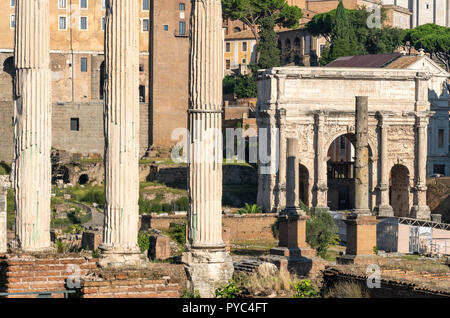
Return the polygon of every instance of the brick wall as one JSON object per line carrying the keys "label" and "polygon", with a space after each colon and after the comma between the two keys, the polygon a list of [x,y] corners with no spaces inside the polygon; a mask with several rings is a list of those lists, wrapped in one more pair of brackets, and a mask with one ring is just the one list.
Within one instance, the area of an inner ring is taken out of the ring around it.
{"label": "brick wall", "polygon": [[[273,239],[272,226],[277,220],[277,214],[256,214],[254,215],[224,215],[222,219],[223,223],[223,226],[229,229],[231,241],[249,240],[260,239]],[[168,230],[171,223],[180,223],[187,222],[186,216],[171,216],[143,215],[140,219],[140,229],[143,231],[149,229],[153,229]]]}
{"label": "brick wall", "polygon": [[[78,254],[76,255],[42,255],[38,256],[20,255],[8,255],[0,257],[0,291],[10,293],[36,292],[57,291],[62,291],[66,290],[66,280],[71,276],[78,273],[81,277],[86,276],[89,272],[97,267],[95,263],[97,260],[90,257],[82,257]],[[9,296],[9,298],[35,298],[36,295],[21,296]],[[55,298],[64,298],[63,293],[51,296]],[[78,268],[79,272],[73,270]]]}
{"label": "brick wall", "polygon": [[[69,289],[67,282],[71,282],[74,277],[80,277],[78,293],[71,297],[92,298],[179,298],[186,285],[186,276],[183,265],[173,264],[158,264],[148,263],[146,268],[138,270],[107,270],[99,268],[95,263],[99,260],[88,256],[83,256],[79,254],[44,254],[42,255],[6,255],[0,256],[0,292],[12,293],[62,291]],[[8,298],[34,298],[38,295],[13,295]],[[55,294],[52,298],[63,298],[64,294]]]}

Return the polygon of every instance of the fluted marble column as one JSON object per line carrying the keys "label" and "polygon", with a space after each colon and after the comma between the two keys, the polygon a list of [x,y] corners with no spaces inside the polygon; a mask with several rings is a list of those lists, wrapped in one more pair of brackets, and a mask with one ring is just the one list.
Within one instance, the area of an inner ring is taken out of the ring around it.
{"label": "fluted marble column", "polygon": [[427,147],[427,134],[428,118],[425,116],[416,116],[416,137],[417,141],[416,158],[416,181],[415,190],[414,205],[411,210],[411,217],[417,219],[430,220],[431,216],[431,212],[428,206],[426,197],[427,193],[426,176]]}
{"label": "fluted marble column", "polygon": [[302,211],[299,207],[299,173],[298,169],[299,165],[298,157],[298,140],[290,137],[287,141],[287,154],[286,187],[286,210],[283,212],[289,215],[294,214],[294,215],[301,214]]}
{"label": "fluted marble column", "polygon": [[0,176],[0,254],[3,254],[7,252],[7,193],[9,186],[10,188],[9,176]]}
{"label": "fluted marble column", "polygon": [[14,125],[15,143],[14,185],[15,189],[16,223],[16,238],[19,248],[27,252],[43,251],[51,248],[50,231],[51,211],[50,207],[51,193],[51,164],[50,160],[51,144],[51,121],[49,63],[49,0],[18,0],[16,4],[15,17],[16,21],[15,36],[15,45],[16,91]]}
{"label": "fluted marble column", "polygon": [[377,208],[377,215],[380,217],[394,217],[394,212],[392,206],[390,206],[389,201],[389,181],[388,158],[388,124],[386,123],[387,115],[379,113],[378,116],[379,122],[378,126],[380,137],[380,182],[378,187],[379,193],[379,205]]}
{"label": "fluted marble column", "polygon": [[139,251],[137,242],[139,214],[138,204],[139,192],[139,178],[138,174],[139,158],[139,98],[138,94],[139,76],[138,72],[139,58],[139,5],[137,1],[121,0],[109,0],[107,6],[106,15],[105,62],[106,72],[104,120],[105,124],[105,221],[102,248],[106,265],[111,265],[134,262]]}
{"label": "fluted marble column", "polygon": [[190,202],[188,217],[188,240],[187,245],[188,251],[183,256],[191,290],[199,290],[201,297],[213,297],[217,284],[225,283],[232,277],[233,267],[231,258],[226,250],[222,237],[222,136],[221,132],[222,116],[223,43],[221,0],[193,0],[191,15],[190,58],[189,103],[189,113],[188,126],[191,136],[188,156],[189,164],[189,172],[188,191]]}
{"label": "fluted marble column", "polygon": [[326,172],[327,166],[326,153],[327,149],[324,149],[325,145],[324,144],[325,115],[326,114],[321,113],[315,114],[316,128],[316,173],[317,177],[315,187],[316,197],[314,207],[322,209],[324,208],[328,208],[327,201],[327,193],[328,189],[327,182],[327,176]]}

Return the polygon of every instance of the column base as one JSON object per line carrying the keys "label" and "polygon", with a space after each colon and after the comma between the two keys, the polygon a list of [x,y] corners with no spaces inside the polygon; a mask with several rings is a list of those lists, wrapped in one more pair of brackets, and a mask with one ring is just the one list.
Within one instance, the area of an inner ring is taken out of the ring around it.
{"label": "column base", "polygon": [[377,225],[379,222],[375,216],[369,216],[357,215],[357,217],[350,217],[344,220],[347,226],[347,241],[346,256],[374,256],[375,254],[374,249],[377,245]]}
{"label": "column base", "polygon": [[376,264],[380,265],[384,263],[385,263],[386,259],[382,257],[374,255],[343,255],[336,258],[336,263],[340,265],[350,265],[359,264],[363,265]]}
{"label": "column base", "polygon": [[215,290],[222,285],[228,284],[233,275],[234,267],[231,256],[229,254],[225,249],[191,249],[187,252],[183,253],[182,260],[184,264],[188,280],[187,284],[189,289],[193,292],[198,291],[202,298],[211,298],[215,297]]}
{"label": "column base", "polygon": [[149,262],[147,258],[144,254],[140,253],[139,249],[131,249],[127,251],[121,250],[123,251],[114,250],[108,246],[102,245],[99,247],[102,251],[102,252],[99,258],[98,265],[103,268],[143,268],[147,266]]}
{"label": "column base", "polygon": [[394,211],[391,205],[382,205],[375,208],[375,212],[378,217],[384,217],[388,218],[390,217],[394,217]]}
{"label": "column base", "polygon": [[428,221],[431,220],[431,211],[429,207],[425,205],[426,206],[420,206],[416,205],[414,206],[413,206],[410,213],[410,217],[414,219],[424,220]]}
{"label": "column base", "polygon": [[301,209],[302,208],[296,207],[286,207],[280,214],[280,216],[306,216],[306,212]]}
{"label": "column base", "polygon": [[299,276],[306,276],[314,278],[328,265],[328,262],[318,257],[313,256],[309,257],[299,256],[289,256],[273,255],[260,257],[258,260],[274,264],[279,269],[280,273],[288,273],[295,274]]}
{"label": "column base", "polygon": [[308,247],[296,248],[279,247],[275,247],[270,250],[270,254],[275,256],[296,257],[312,257],[316,256],[316,250],[313,249]]}
{"label": "column base", "polygon": [[353,209],[352,211],[351,218],[353,218],[361,216],[372,216],[372,213],[370,209]]}

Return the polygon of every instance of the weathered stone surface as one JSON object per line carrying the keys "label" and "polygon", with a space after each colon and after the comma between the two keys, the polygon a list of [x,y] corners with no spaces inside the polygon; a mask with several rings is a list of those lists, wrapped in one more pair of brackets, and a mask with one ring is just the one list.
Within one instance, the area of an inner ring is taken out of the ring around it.
{"label": "weathered stone surface", "polygon": [[50,75],[49,64],[49,0],[38,1],[30,0],[16,2],[16,24],[15,53],[16,81],[15,120],[15,151],[14,168],[16,219],[16,238],[20,248],[27,252],[51,249],[50,232],[50,221],[51,213],[50,204],[51,182],[51,170],[50,161],[51,139]]}
{"label": "weathered stone surface", "polygon": [[203,297],[213,297],[218,283],[226,283],[233,275],[233,266],[231,258],[225,248],[222,236],[222,136],[220,131],[222,123],[222,90],[223,68],[223,46],[222,9],[220,0],[193,0],[192,4],[190,50],[190,63],[189,116],[188,125],[191,136],[189,143],[189,180],[188,189],[190,200],[190,206],[188,216],[187,246],[189,250],[182,256],[190,282],[191,291],[198,290]]}
{"label": "weathered stone surface", "polygon": [[[327,164],[330,145],[340,136],[355,138],[355,112],[354,97],[362,95],[369,96],[370,102],[368,109],[369,179],[369,189],[368,201],[370,210],[377,208],[379,216],[390,216],[392,213],[389,207],[389,177],[393,170],[400,166],[404,168],[402,174],[408,186],[401,195],[403,204],[393,209],[395,216],[403,216],[405,209],[409,217],[413,205],[426,206],[423,194],[425,189],[419,181],[425,179],[418,174],[425,174],[426,150],[426,129],[418,129],[419,125],[426,127],[431,114],[428,99],[428,85],[431,73],[415,70],[333,68],[283,67],[264,71],[260,76],[258,91],[258,100],[257,121],[260,128],[279,128],[285,137],[280,141],[280,147],[289,138],[298,138],[298,154],[299,164],[304,167],[305,205],[316,208],[328,208]],[[265,211],[278,212],[286,192],[280,191],[284,185],[279,177],[280,173],[275,169],[268,174],[259,173],[258,203]],[[284,153],[277,158],[273,147],[269,147],[267,155],[272,161],[272,166],[276,167],[276,159],[283,159]],[[278,134],[268,134],[269,145],[275,145]],[[427,217],[426,208],[420,208],[413,215]],[[284,124],[280,119],[279,110],[284,110],[286,114]],[[334,88],[324,90],[324,86]],[[413,186],[415,191],[410,195]],[[400,187],[400,183],[393,187]]]}
{"label": "weathered stone surface", "polygon": [[105,98],[105,175],[105,222],[102,245],[100,247],[103,251],[100,263],[105,266],[113,266],[123,264],[135,265],[144,259],[140,253],[137,242],[139,214],[138,208],[139,188],[139,73],[139,6],[137,2],[125,0],[112,0],[108,2],[106,13],[106,25],[105,56],[106,73]]}
{"label": "weathered stone surface", "polygon": [[169,258],[170,258],[171,254],[170,241],[168,237],[162,236],[151,236],[150,239],[150,249],[149,253],[152,260],[165,260]]}

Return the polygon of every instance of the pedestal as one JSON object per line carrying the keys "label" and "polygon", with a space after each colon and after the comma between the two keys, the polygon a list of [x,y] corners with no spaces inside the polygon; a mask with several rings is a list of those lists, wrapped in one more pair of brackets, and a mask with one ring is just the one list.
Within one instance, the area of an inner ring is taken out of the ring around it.
{"label": "pedestal", "polygon": [[308,218],[307,216],[295,215],[280,215],[278,219],[279,225],[279,246],[270,250],[271,255],[290,257],[297,257],[301,256],[306,257],[311,257],[316,255],[316,251],[310,248],[306,242],[306,222]]}
{"label": "pedestal", "polygon": [[383,205],[385,206],[380,206],[375,209],[375,211],[378,217],[386,218],[393,217],[394,217],[394,212],[392,206],[388,205]]}
{"label": "pedestal", "polygon": [[149,264],[147,257],[138,250],[124,251],[120,251],[114,250],[102,244],[99,248],[103,251],[102,252],[99,258],[98,265],[103,268],[142,268]]}
{"label": "pedestal", "polygon": [[379,222],[375,216],[365,216],[359,215],[350,217],[343,221],[347,224],[347,245],[346,254],[337,258],[337,264],[344,264],[367,263],[372,263],[378,259],[373,248],[377,246],[377,225]]}
{"label": "pedestal", "polygon": [[429,207],[425,205],[426,206],[422,206],[416,205],[414,206],[413,206],[410,213],[410,217],[414,219],[425,220],[429,221],[431,218],[431,211]]}
{"label": "pedestal", "polygon": [[232,259],[225,249],[211,250],[192,249],[187,252],[183,253],[182,261],[185,265],[188,289],[194,292],[197,290],[202,298],[210,298],[215,297],[215,290],[219,287],[229,283],[234,271]]}

